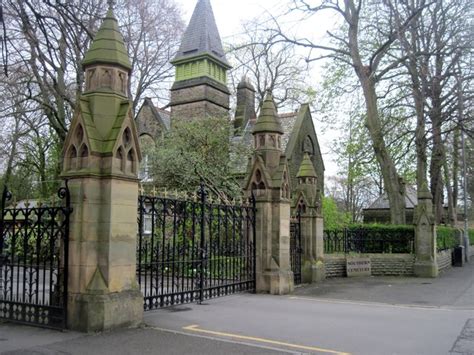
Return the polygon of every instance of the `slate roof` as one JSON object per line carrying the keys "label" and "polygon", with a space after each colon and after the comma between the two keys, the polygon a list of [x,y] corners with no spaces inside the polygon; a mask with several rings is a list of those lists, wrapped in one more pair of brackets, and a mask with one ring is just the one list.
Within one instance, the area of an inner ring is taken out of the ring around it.
{"label": "slate roof", "polygon": [[[417,204],[417,192],[415,188],[411,186],[407,186],[406,189],[405,203],[405,207],[408,209],[413,209]],[[388,198],[386,193],[384,193],[378,198],[367,208],[365,210],[389,209],[389,203]]]}
{"label": "slate roof", "polygon": [[170,130],[171,121],[170,116],[170,111],[160,108],[157,107],[152,105],[152,109],[155,115],[155,117],[160,117],[167,130]]}
{"label": "slate roof", "polygon": [[226,59],[218,29],[216,23],[210,0],[198,0],[189,24],[183,36],[179,50],[172,62],[205,54],[207,54],[217,59],[225,65],[230,67],[230,66]]}
{"label": "slate roof", "polygon": [[293,132],[298,116],[298,112],[293,112],[291,113],[279,114],[278,117],[280,121],[280,124],[284,132],[282,138],[282,147],[285,152],[287,147],[292,132]]}

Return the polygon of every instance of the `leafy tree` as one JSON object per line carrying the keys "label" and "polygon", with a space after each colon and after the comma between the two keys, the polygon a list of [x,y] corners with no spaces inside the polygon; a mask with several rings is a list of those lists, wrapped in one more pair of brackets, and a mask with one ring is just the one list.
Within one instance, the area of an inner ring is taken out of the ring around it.
{"label": "leafy tree", "polygon": [[341,212],[337,205],[335,200],[330,197],[322,197],[322,209],[323,213],[324,225],[325,229],[332,230],[339,229],[347,226],[351,221],[351,217],[350,213]]}
{"label": "leafy tree", "polygon": [[[0,169],[5,171],[4,181],[12,186],[11,178],[19,176],[14,170],[26,165],[35,174],[35,178],[45,188],[45,180],[58,180],[61,149],[84,81],[82,62],[85,53],[107,9],[107,0],[50,1],[46,0],[6,0],[1,3],[1,16],[0,21],[4,28],[2,47],[4,69],[0,75],[0,86],[5,99],[0,105],[2,109],[1,117],[6,127],[0,130],[0,141],[6,142],[5,149],[0,148],[0,154],[6,163]],[[174,55],[184,26],[179,8],[174,0],[118,0],[115,9],[131,59],[133,70],[130,84],[134,107],[146,96],[162,96],[162,88],[168,89],[168,80],[172,75],[172,67],[169,61]]]}
{"label": "leafy tree", "polygon": [[230,139],[231,126],[227,118],[208,117],[190,121],[180,120],[174,123],[172,130],[157,140],[155,149],[151,154],[152,175],[154,183],[160,188],[172,190],[195,192],[198,188],[202,181],[209,190],[220,197],[226,199],[240,196],[241,191],[240,182],[232,172],[232,162],[229,156],[240,156],[249,154],[248,147],[238,144],[232,143]]}

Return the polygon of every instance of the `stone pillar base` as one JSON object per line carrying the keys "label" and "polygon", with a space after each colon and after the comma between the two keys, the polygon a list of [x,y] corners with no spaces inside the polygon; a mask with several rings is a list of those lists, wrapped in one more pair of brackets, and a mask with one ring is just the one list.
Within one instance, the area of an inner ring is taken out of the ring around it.
{"label": "stone pillar base", "polygon": [[326,277],[325,266],[323,262],[319,261],[317,263],[312,265],[312,282],[314,283],[321,282],[326,279]]}
{"label": "stone pillar base", "polygon": [[261,274],[262,275],[257,275],[257,282],[256,289],[257,293],[269,293],[275,295],[284,295],[293,292],[294,288],[294,276],[292,271],[285,272],[283,271],[269,271]]}
{"label": "stone pillar base", "polygon": [[141,292],[137,290],[125,291],[119,293],[101,294],[87,294],[69,295],[68,312],[68,329],[84,332],[98,332],[121,327],[135,327],[141,324],[143,320],[143,296]]}
{"label": "stone pillar base", "polygon": [[307,284],[319,282],[323,281],[325,278],[325,267],[323,263],[321,262],[312,262],[308,261],[303,264],[302,269],[302,282]]}
{"label": "stone pillar base", "polygon": [[438,266],[436,262],[432,261],[416,261],[414,265],[414,275],[418,277],[434,278],[438,277]]}

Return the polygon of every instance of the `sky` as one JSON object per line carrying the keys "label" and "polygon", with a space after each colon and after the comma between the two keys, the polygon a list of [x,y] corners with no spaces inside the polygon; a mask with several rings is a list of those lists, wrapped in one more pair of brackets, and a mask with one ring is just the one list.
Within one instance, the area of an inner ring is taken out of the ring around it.
{"label": "sky", "polygon": [[[276,17],[279,14],[284,13],[287,9],[288,0],[211,0],[212,5],[218,28],[223,42],[232,42],[232,39],[239,36],[242,32],[242,23],[253,18],[267,18],[269,13]],[[321,17],[311,21],[299,21],[299,18],[290,19],[285,23],[292,32],[299,36],[307,36],[311,33],[311,39],[315,41],[321,41],[324,37],[326,31],[334,27],[335,19],[330,17]],[[323,134],[321,125],[315,119],[315,124],[326,170],[325,176],[335,176],[337,172],[337,166],[333,160],[334,155],[331,151],[331,147],[335,138],[337,138],[337,132],[333,130],[326,130]],[[177,3],[181,5],[185,22],[189,23],[190,17],[198,0],[176,0]],[[312,79],[316,82],[320,79],[321,67],[317,63],[312,69]]]}

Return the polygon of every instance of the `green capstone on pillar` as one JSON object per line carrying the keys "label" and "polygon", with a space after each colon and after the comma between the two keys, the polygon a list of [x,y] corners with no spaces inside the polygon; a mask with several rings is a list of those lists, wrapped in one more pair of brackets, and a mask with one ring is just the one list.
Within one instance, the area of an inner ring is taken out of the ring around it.
{"label": "green capstone on pillar", "polygon": [[170,103],[172,120],[183,118],[188,120],[207,116],[228,116],[230,92],[227,87],[227,72],[231,67],[226,59],[215,20],[210,0],[198,0],[189,24],[184,34],[178,53],[171,62],[176,68],[175,82],[171,90],[171,99]]}
{"label": "green capstone on pillar", "polygon": [[73,210],[70,223],[69,248],[68,305],[68,329],[91,332],[141,324],[143,315],[143,298],[136,279],[136,245],[138,185],[137,171],[141,156],[128,91],[131,66],[119,28],[111,6],[82,63],[85,74],[85,89],[79,100],[64,146],[62,174],[69,182]]}

